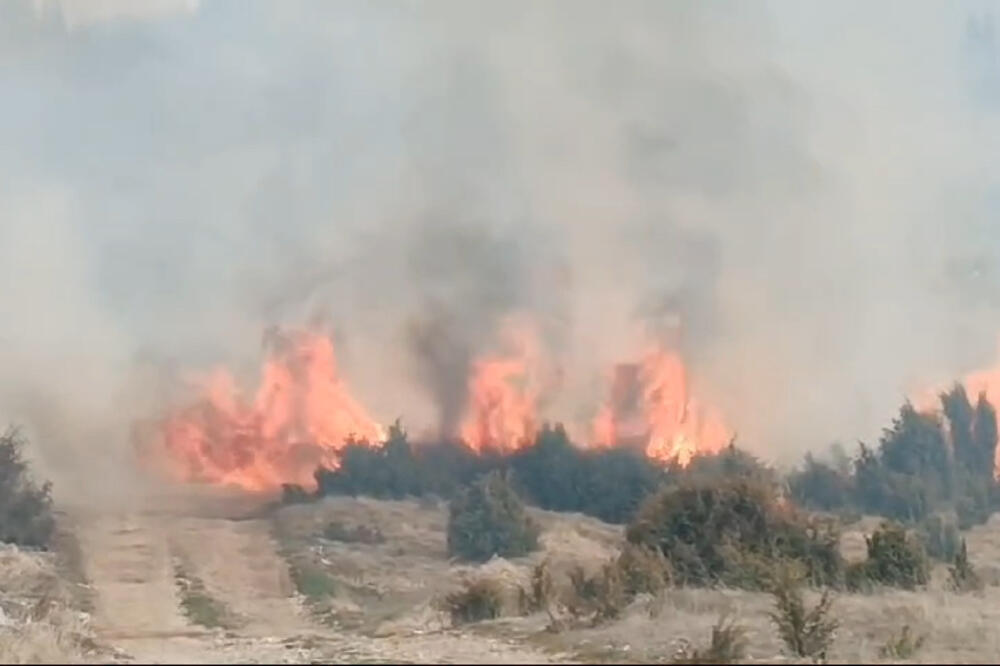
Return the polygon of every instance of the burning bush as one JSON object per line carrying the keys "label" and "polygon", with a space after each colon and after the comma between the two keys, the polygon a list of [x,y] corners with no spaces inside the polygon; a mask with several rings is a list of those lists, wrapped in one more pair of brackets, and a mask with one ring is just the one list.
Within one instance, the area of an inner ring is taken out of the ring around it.
{"label": "burning bush", "polygon": [[837,582],[841,576],[842,562],[837,548],[838,534],[834,521],[808,516],[789,504],[780,504],[772,487],[755,481],[739,479],[722,479],[712,482],[689,480],[664,489],[646,500],[626,531],[628,541],[660,549],[670,563],[676,583],[693,585],[709,585],[719,583],[742,587],[759,588],[765,585],[776,562],[786,560],[801,561],[811,582],[819,584]]}
{"label": "burning bush", "polygon": [[536,549],[538,545],[539,528],[527,514],[523,504],[502,473],[494,471],[471,485],[451,500],[447,532],[448,551],[450,555],[473,561],[485,561],[495,555],[503,557],[515,557],[524,555]]}
{"label": "burning bush", "polygon": [[54,531],[55,523],[51,508],[50,485],[48,481],[39,487],[31,476],[28,465],[21,455],[26,442],[16,428],[9,428],[0,437],[0,541],[30,547],[47,547]]}

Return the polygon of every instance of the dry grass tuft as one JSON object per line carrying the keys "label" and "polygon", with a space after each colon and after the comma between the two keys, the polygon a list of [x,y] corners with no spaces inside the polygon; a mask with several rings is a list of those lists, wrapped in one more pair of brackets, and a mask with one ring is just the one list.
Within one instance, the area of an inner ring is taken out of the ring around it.
{"label": "dry grass tuft", "polygon": [[881,657],[889,659],[911,659],[923,646],[926,639],[925,635],[914,636],[909,624],[903,626],[898,633],[894,633],[880,649],[879,654]]}
{"label": "dry grass tuft", "polygon": [[734,620],[723,615],[712,628],[711,639],[707,646],[697,649],[685,642],[674,657],[671,663],[684,664],[725,664],[734,663],[746,657],[747,647],[746,631],[743,626],[735,624]]}

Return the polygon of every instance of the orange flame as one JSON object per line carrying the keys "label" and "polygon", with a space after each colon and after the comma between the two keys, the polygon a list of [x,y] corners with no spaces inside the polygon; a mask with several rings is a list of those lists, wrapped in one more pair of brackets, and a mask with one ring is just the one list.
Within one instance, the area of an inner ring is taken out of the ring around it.
{"label": "orange flame", "polygon": [[530,445],[533,440],[538,424],[538,404],[542,389],[539,377],[541,368],[539,347],[533,328],[523,320],[508,320],[504,329],[506,346],[512,350],[509,354],[489,356],[475,361],[469,380],[466,414],[460,426],[460,436],[469,447],[478,452],[489,450],[508,453]]}
{"label": "orange flame", "polygon": [[289,482],[312,488],[315,484],[313,473],[318,465],[334,468],[339,465],[339,451],[352,439],[378,445],[384,438],[383,430],[352,397],[338,373],[332,342],[325,336],[308,331],[292,331],[276,337],[262,370],[260,384],[253,403],[243,401],[231,376],[223,370],[216,370],[207,377],[202,388],[203,396],[196,404],[168,417],[163,426],[163,445],[174,474],[182,480],[235,485],[251,491],[271,490]]}
{"label": "orange flame", "polygon": [[627,445],[631,442],[642,442],[647,456],[665,463],[675,462],[685,467],[696,454],[718,452],[728,443],[731,433],[716,410],[702,406],[689,396],[686,369],[679,355],[658,346],[650,346],[638,363],[621,364],[616,367],[610,402],[601,408],[593,424],[595,444],[599,446]]}

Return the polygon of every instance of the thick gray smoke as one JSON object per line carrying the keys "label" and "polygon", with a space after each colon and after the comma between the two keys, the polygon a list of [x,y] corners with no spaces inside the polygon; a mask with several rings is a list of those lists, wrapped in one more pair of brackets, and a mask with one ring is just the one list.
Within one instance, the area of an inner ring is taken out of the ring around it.
{"label": "thick gray smoke", "polygon": [[641,324],[673,332],[690,364],[695,393],[720,407],[747,447],[777,460],[838,439],[875,436],[908,391],[993,362],[1000,322],[995,144],[1000,68],[989,6],[981,2],[464,2],[21,2],[0,4],[0,413],[30,428],[48,471],[71,476],[84,459],[111,469],[125,459],[132,418],[162,408],[183,371],[225,362],[252,381],[264,328],[321,317],[335,326],[342,371],[380,421],[400,417],[414,429],[451,429],[459,417],[470,360],[496,344],[498,322],[513,311],[533,314],[564,376],[545,416],[579,422],[593,414],[609,364],[633,357]]}

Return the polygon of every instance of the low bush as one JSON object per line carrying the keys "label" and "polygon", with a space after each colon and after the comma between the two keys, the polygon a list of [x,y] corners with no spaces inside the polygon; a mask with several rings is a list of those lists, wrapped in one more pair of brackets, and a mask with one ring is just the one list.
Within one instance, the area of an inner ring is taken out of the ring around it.
{"label": "low bush", "polygon": [[669,562],[660,550],[646,546],[634,544],[626,542],[614,563],[620,573],[625,593],[631,597],[645,593],[655,595],[663,591],[671,583],[671,574]]}
{"label": "low bush", "polygon": [[330,541],[335,541],[347,543],[359,543],[369,545],[377,545],[385,542],[385,538],[381,531],[376,527],[371,527],[364,525],[348,526],[338,521],[332,521],[323,531],[323,537]]}
{"label": "low bush", "polygon": [[503,591],[498,583],[493,580],[484,578],[467,582],[463,588],[447,595],[444,600],[445,609],[450,615],[453,624],[457,625],[494,619],[500,616],[503,608]]}
{"label": "low bush", "polygon": [[710,585],[719,583],[746,588],[762,588],[766,585],[771,567],[779,561],[797,561],[803,565],[810,582],[817,584],[837,583],[841,578],[842,562],[838,548],[839,534],[834,520],[808,515],[787,503],[780,503],[771,486],[739,479],[725,479],[711,483],[692,481],[663,489],[645,502],[625,532],[630,543],[658,549],[668,561],[676,583],[688,585]]}
{"label": "low bush", "polygon": [[839,623],[830,616],[832,601],[829,588],[825,588],[819,601],[813,608],[807,609],[804,599],[802,580],[802,573],[795,566],[777,566],[769,589],[774,598],[775,606],[770,617],[787,649],[795,656],[824,661]]}
{"label": "low bush", "polygon": [[879,650],[880,656],[885,659],[905,660],[912,659],[924,644],[926,637],[922,635],[914,635],[909,625],[904,625],[898,633],[894,633]]}
{"label": "low bush", "polygon": [[847,581],[849,589],[866,590],[876,585],[881,585],[912,590],[927,583],[929,576],[929,563],[922,542],[898,524],[885,523],[870,536],[866,537],[867,555],[866,561],[853,564],[848,570]]}
{"label": "low bush", "polygon": [[48,482],[38,485],[32,476],[27,462],[22,455],[26,442],[17,428],[8,428],[0,437],[0,542],[45,549],[50,544],[55,528],[51,497],[51,486]]}
{"label": "low bush", "polygon": [[920,526],[920,532],[927,555],[935,559],[947,562],[953,561],[959,550],[961,539],[955,514],[938,512],[931,515]]}
{"label": "low bush", "polygon": [[498,472],[492,472],[458,494],[450,503],[447,531],[448,552],[452,556],[474,561],[486,561],[495,555],[503,557],[518,557],[537,549],[539,528],[527,513],[521,500],[511,487],[505,475]]}
{"label": "low bush", "polygon": [[952,588],[958,592],[964,592],[981,590],[983,587],[983,582],[975,571],[968,558],[968,554],[965,540],[963,539],[960,546],[955,555],[953,564],[949,568],[949,577]]}
{"label": "low bush", "polygon": [[571,594],[568,606],[571,613],[576,619],[587,619],[593,624],[617,618],[631,600],[626,592],[621,571],[613,561],[605,564],[596,575],[588,576],[582,567],[577,566],[569,572],[571,587]]}
{"label": "low bush", "polygon": [[681,468],[676,464],[671,465],[671,479],[680,482],[693,482],[707,484],[736,479],[751,482],[758,485],[776,488],[779,481],[778,473],[755,456],[736,446],[735,439],[721,450],[715,453],[694,455],[687,467]]}
{"label": "low bush", "polygon": [[796,503],[805,508],[830,512],[840,511],[851,504],[852,480],[849,475],[831,465],[817,460],[810,454],[806,454],[803,468],[792,472],[787,479],[789,495]]}
{"label": "low bush", "polygon": [[745,658],[748,644],[745,628],[736,624],[734,620],[723,615],[713,627],[709,644],[702,648],[695,648],[688,644],[683,645],[671,662],[678,664],[728,664],[735,663]]}

